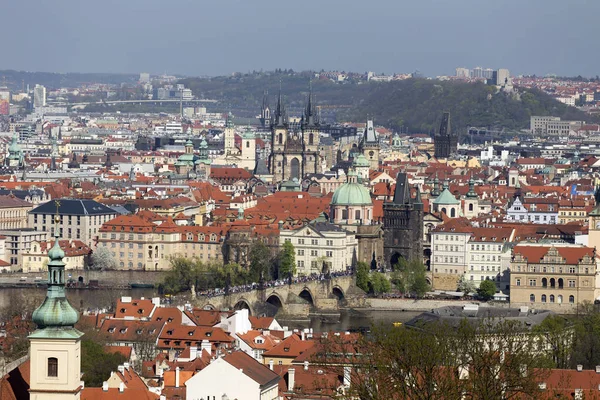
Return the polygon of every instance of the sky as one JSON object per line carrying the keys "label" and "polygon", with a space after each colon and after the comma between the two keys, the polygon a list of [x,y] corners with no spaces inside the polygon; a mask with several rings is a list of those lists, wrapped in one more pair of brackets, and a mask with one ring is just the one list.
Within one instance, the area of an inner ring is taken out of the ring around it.
{"label": "sky", "polygon": [[5,37],[0,46],[0,69],[54,72],[141,72],[179,74],[192,76],[215,75],[281,68],[387,73],[408,73],[418,70],[426,76],[453,75],[456,67],[509,68],[512,74],[600,75],[600,58],[597,17],[600,13],[600,0],[305,0],[301,1],[275,0],[0,0],[3,17],[0,31]]}

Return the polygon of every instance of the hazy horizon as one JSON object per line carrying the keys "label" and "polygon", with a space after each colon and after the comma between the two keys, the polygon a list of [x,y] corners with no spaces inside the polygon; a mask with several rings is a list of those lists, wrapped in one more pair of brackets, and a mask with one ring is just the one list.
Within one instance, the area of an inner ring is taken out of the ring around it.
{"label": "hazy horizon", "polygon": [[342,70],[356,72],[408,73],[418,70],[427,76],[453,75],[456,67],[509,68],[512,74],[555,74],[565,76],[595,76],[599,74],[593,66],[600,61],[600,55],[595,52],[595,17],[600,11],[600,2],[577,0],[567,2],[556,0],[515,0],[493,1],[457,0],[450,2],[431,0],[375,0],[366,4],[355,0],[306,1],[298,6],[281,1],[265,0],[256,3],[240,0],[224,0],[210,3],[176,0],[167,3],[156,0],[107,1],[90,3],[71,0],[56,2],[0,0],[8,11],[3,30],[10,36],[5,40],[0,68],[41,72],[118,73],[163,73],[192,76],[214,76],[256,70],[292,69],[297,70]]}

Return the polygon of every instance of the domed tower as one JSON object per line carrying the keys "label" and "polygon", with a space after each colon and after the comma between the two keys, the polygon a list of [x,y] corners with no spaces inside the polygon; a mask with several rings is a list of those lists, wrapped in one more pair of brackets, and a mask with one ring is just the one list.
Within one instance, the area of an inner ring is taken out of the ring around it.
{"label": "domed tower", "polygon": [[464,202],[464,215],[468,218],[472,218],[478,216],[479,199],[477,194],[475,191],[475,182],[472,176],[469,180],[469,190],[465,197]]}
{"label": "domed tower", "polygon": [[30,398],[41,400],[58,398],[57,393],[61,399],[79,399],[82,386],[80,379],[80,342],[83,334],[73,327],[79,319],[79,314],[68,301],[65,295],[65,264],[63,260],[65,254],[60,245],[58,226],[59,216],[55,216],[55,240],[54,245],[48,253],[49,260],[48,267],[48,284],[47,295],[42,305],[33,312],[33,320],[39,328],[29,336],[31,368],[30,377]]}
{"label": "domed tower", "polygon": [[206,179],[210,176],[212,160],[209,157],[208,148],[208,144],[204,137],[200,144],[199,148],[198,157],[194,160],[195,166],[195,170],[199,178]]}
{"label": "domed tower", "polygon": [[337,189],[334,193],[330,204],[331,220],[334,224],[351,225],[358,224],[370,225],[373,217],[373,203],[368,189],[363,185],[358,182],[358,178],[355,172],[351,171],[348,175],[348,181]]}

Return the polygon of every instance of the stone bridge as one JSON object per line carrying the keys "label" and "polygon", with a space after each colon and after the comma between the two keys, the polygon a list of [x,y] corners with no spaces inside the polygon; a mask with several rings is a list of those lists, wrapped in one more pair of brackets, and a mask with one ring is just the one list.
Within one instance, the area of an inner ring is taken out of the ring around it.
{"label": "stone bridge", "polygon": [[365,303],[366,294],[355,286],[355,280],[353,276],[342,276],[320,281],[312,281],[274,287],[248,292],[232,293],[225,295],[210,297],[199,297],[196,301],[197,305],[206,309],[222,310],[227,309],[248,309],[251,315],[262,316],[260,315],[272,316],[276,314],[308,316],[310,313],[339,312],[340,308],[353,307],[359,307]]}

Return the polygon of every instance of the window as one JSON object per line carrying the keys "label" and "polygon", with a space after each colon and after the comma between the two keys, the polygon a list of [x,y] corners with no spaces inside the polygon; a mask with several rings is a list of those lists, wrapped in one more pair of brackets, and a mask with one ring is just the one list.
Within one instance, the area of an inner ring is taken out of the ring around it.
{"label": "window", "polygon": [[569,303],[573,304],[574,302],[574,297],[575,296],[571,295],[569,297]]}
{"label": "window", "polygon": [[298,255],[300,256],[304,256],[304,250],[300,249],[299,251],[298,249]]}
{"label": "window", "polygon": [[535,296],[534,294],[530,294],[530,302],[535,302]]}
{"label": "window", "polygon": [[575,287],[575,280],[568,280],[568,287],[573,288]]}
{"label": "window", "polygon": [[534,286],[532,287],[536,286],[536,279],[530,279],[529,282],[529,286]]}
{"label": "window", "polygon": [[53,357],[49,357],[51,358],[48,358],[48,377],[58,377],[58,359]]}
{"label": "window", "polygon": [[300,238],[299,240],[298,238],[298,244],[304,244],[304,239]]}
{"label": "window", "polygon": [[515,281],[516,286],[521,286],[521,281],[520,279],[516,279],[516,283]]}
{"label": "window", "polygon": [[541,301],[542,303],[546,303],[547,298],[545,294],[544,293],[541,297]]}
{"label": "window", "polygon": [[326,257],[333,257],[333,251],[326,251]]}
{"label": "window", "polygon": [[316,250],[311,250],[311,256],[318,256],[318,251]]}
{"label": "window", "polygon": [[312,245],[318,245],[318,239],[312,239],[311,242]]}
{"label": "window", "polygon": [[327,246],[333,246],[333,240],[327,240],[326,243]]}
{"label": "window", "polygon": [[569,273],[574,274],[575,272],[575,267],[569,267]]}

